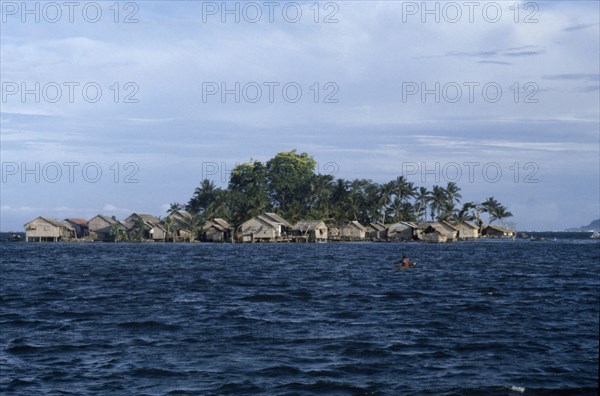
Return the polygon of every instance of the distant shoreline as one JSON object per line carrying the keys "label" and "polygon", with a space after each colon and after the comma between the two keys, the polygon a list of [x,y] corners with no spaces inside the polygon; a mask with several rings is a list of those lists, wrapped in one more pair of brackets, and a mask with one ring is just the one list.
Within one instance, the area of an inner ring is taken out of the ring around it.
{"label": "distant shoreline", "polygon": [[[535,233],[588,233],[592,233],[596,231],[600,231],[600,230],[562,230],[558,231],[554,230],[517,230],[516,232],[517,234],[522,233],[528,233],[526,234]],[[25,232],[21,231],[0,231],[0,234],[14,234],[25,235]]]}
{"label": "distant shoreline", "polygon": [[[190,242],[180,241],[137,241],[117,242],[97,241],[86,239],[54,242],[28,242],[27,244],[62,244],[127,245],[187,245],[191,244],[214,245],[287,245],[306,244],[306,243],[290,242],[263,242],[245,243],[237,242],[233,243],[229,242],[216,242],[194,241]],[[445,243],[451,245],[457,243],[475,243],[481,241],[511,242],[522,241],[529,241],[532,237],[536,237],[554,235],[582,235],[587,234],[592,235],[594,231],[516,231],[516,238],[481,237],[476,239],[460,240]],[[312,245],[317,245],[321,243],[328,244],[379,244],[383,243],[402,244],[408,243],[413,244],[440,244],[433,242],[426,242],[417,240],[407,241],[382,241],[367,240],[353,241],[333,240],[319,243],[308,243]],[[25,232],[10,232],[0,231],[0,243],[15,243],[9,240],[10,235],[19,235],[23,237],[23,240],[17,242],[24,242]],[[552,239],[543,239],[546,241],[552,241]],[[525,233],[528,237],[522,237]]]}

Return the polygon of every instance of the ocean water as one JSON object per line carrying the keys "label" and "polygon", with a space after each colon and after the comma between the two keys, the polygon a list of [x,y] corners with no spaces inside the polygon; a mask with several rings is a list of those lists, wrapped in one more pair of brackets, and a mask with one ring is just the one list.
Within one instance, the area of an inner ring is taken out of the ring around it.
{"label": "ocean water", "polygon": [[[600,243],[584,235],[558,234],[556,241],[483,241],[438,245],[411,243],[362,243],[233,245],[203,244],[61,244],[1,243],[0,314],[0,394],[22,395],[43,394],[177,395],[184,394],[270,394],[413,395],[597,394],[600,293]],[[393,264],[405,252],[418,263],[413,269],[396,269]]]}

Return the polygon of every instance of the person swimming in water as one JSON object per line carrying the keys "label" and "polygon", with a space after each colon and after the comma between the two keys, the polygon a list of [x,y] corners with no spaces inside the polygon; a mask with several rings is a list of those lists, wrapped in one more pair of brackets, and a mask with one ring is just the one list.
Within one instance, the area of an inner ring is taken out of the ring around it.
{"label": "person swimming in water", "polygon": [[403,257],[401,261],[401,266],[404,267],[409,267],[410,263],[410,260],[407,255],[403,255]]}

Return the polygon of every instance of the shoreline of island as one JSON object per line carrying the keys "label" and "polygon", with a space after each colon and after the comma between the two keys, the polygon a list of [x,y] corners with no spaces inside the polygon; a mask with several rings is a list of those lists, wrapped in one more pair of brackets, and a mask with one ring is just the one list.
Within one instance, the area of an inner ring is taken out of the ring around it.
{"label": "shoreline of island", "polygon": [[468,221],[452,223],[448,221],[430,222],[418,222],[400,221],[390,224],[375,222],[364,225],[357,221],[350,221],[342,224],[320,220],[301,220],[292,224],[274,212],[265,212],[250,219],[235,228],[224,219],[215,218],[194,226],[193,222],[194,216],[186,211],[174,210],[164,220],[150,214],[134,213],[123,220],[103,215],[98,215],[89,220],[78,218],[68,218],[61,220],[40,216],[25,225],[25,242],[150,242],[154,243],[185,242],[248,243],[312,243],[335,242],[418,242],[440,243],[475,240],[482,238],[497,238],[514,239],[518,234],[513,230],[495,225],[480,226]]}

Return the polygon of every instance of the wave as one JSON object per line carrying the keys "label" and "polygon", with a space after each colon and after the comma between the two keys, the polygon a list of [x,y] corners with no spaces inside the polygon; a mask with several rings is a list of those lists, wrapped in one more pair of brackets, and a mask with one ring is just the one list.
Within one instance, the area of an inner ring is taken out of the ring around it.
{"label": "wave", "polygon": [[297,375],[302,374],[302,371],[298,368],[292,366],[286,365],[277,365],[279,366],[274,366],[259,370],[260,371],[254,372],[260,375],[269,376],[282,376]]}
{"label": "wave", "polygon": [[316,394],[329,394],[341,392],[341,393],[356,394],[370,394],[376,390],[372,387],[361,387],[350,383],[320,380],[320,381],[308,383],[294,382],[287,384],[279,385],[277,388],[282,391],[310,392]]}
{"label": "wave", "polygon": [[117,323],[117,326],[123,328],[134,330],[158,330],[173,331],[181,329],[179,325],[171,324],[166,323],[152,320],[146,321],[137,321],[125,322]]}
{"label": "wave", "polygon": [[147,377],[151,378],[170,377],[180,377],[178,376],[184,377],[188,375],[186,372],[181,372],[163,369],[146,367],[142,368],[137,368],[125,373],[134,377]]}
{"label": "wave", "polygon": [[294,300],[290,296],[281,294],[262,294],[258,293],[240,298],[240,300],[244,301],[255,302],[268,302],[272,303],[279,302],[286,302]]}
{"label": "wave", "polygon": [[245,381],[243,382],[234,382],[226,383],[218,387],[215,391],[219,394],[243,394],[241,393],[249,394],[253,394],[264,393],[265,389],[249,381]]}
{"label": "wave", "polygon": [[36,345],[24,344],[20,345],[16,345],[6,348],[6,352],[14,354],[26,353],[35,352],[45,348],[46,347]]}
{"label": "wave", "polygon": [[31,379],[26,379],[16,378],[11,380],[2,387],[0,387],[0,393],[2,393],[2,388],[6,387],[5,388],[6,391],[15,391],[19,388],[26,388],[41,383],[37,380]]}

